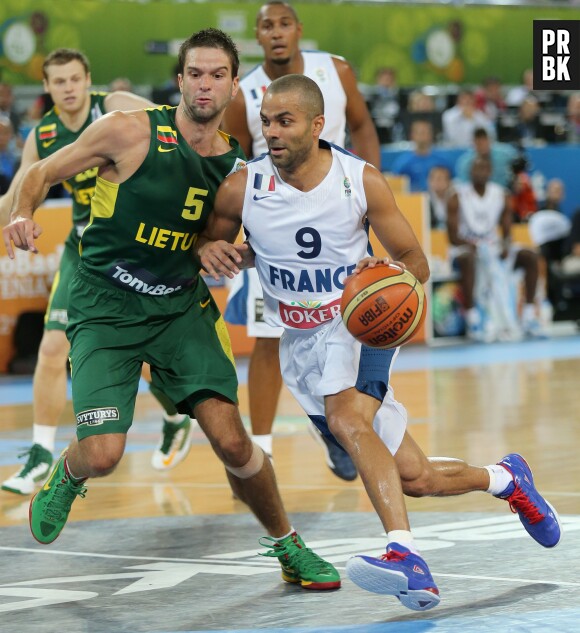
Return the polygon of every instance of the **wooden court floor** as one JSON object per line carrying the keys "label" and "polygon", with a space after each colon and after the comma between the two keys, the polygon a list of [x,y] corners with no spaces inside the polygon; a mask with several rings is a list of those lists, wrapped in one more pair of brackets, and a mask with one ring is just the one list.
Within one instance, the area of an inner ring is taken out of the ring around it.
{"label": "wooden court floor", "polygon": [[[261,533],[244,505],[233,498],[222,469],[198,427],[194,432],[194,443],[187,459],[172,471],[160,473],[150,467],[150,455],[159,439],[161,412],[147,391],[139,394],[134,424],[129,435],[127,452],[117,470],[109,477],[89,482],[87,498],[75,502],[68,527],[55,545],[45,549],[35,544],[27,529],[28,499],[0,491],[0,554],[6,562],[0,575],[0,632],[41,633],[59,630],[46,623],[43,611],[13,601],[43,595],[35,587],[46,581],[64,595],[62,583],[82,578],[95,592],[68,591],[66,601],[87,599],[76,607],[64,604],[48,607],[48,614],[61,614],[69,630],[108,633],[124,631],[290,631],[364,633],[438,631],[574,631],[580,612],[570,608],[569,599],[580,587],[574,571],[580,563],[580,463],[577,456],[580,439],[579,409],[580,337],[573,336],[565,340],[439,350],[403,349],[392,376],[396,396],[408,409],[410,431],[428,456],[455,456],[477,465],[493,464],[509,452],[521,452],[529,461],[538,487],[564,518],[566,544],[551,551],[541,549],[527,537],[505,503],[481,492],[454,498],[408,499],[408,509],[424,550],[442,547],[435,530],[452,530],[455,547],[427,553],[446,597],[445,608],[417,615],[346,583],[334,597],[297,594],[271,575],[269,582],[233,578],[181,584],[172,596],[151,591],[135,596],[135,617],[118,615],[115,594],[103,598],[101,580],[140,574],[133,569],[176,569],[199,564],[199,551],[209,551],[214,567],[221,565],[215,538],[238,557],[251,556],[245,573],[260,574],[261,561],[255,563],[256,535]],[[341,570],[346,559],[343,538],[353,550],[365,543],[375,549],[385,540],[360,480],[342,482],[325,465],[321,449],[309,435],[305,417],[288,392],[283,391],[275,428],[274,463],[284,503],[292,517],[328,539],[318,545]],[[16,470],[18,449],[30,443],[31,403],[11,403],[11,384],[0,383],[0,479]],[[56,441],[59,449],[72,437],[72,411],[69,403]],[[191,613],[191,589],[206,593],[204,607]],[[499,546],[490,538],[504,528],[520,532]],[[86,624],[102,608],[115,619],[102,625]],[[235,612],[223,610],[220,596],[239,597]],[[240,384],[240,409],[247,422],[246,384]],[[199,543],[208,526],[217,537]],[[478,588],[476,603],[470,595],[471,582]],[[165,531],[176,540],[163,546]],[[289,602],[301,610],[299,615],[287,610]],[[133,558],[132,567],[114,561]]]}

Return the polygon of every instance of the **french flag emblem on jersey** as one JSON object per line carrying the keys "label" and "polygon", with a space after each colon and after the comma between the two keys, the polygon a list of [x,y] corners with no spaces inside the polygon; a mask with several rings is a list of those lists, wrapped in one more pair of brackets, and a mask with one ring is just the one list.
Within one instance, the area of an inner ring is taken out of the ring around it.
{"label": "french flag emblem on jersey", "polygon": [[267,86],[263,85],[258,89],[251,89],[250,91],[251,95],[254,100],[262,100],[263,96],[267,89]]}
{"label": "french flag emblem on jersey", "polygon": [[254,183],[253,188],[260,191],[268,191],[272,192],[275,191],[275,178],[273,175],[269,176],[262,174],[257,173],[254,177]]}

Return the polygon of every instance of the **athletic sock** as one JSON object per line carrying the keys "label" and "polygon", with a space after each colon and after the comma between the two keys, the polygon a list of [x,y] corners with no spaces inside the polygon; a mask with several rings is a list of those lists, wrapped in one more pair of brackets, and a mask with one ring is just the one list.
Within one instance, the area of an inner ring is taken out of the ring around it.
{"label": "athletic sock", "polygon": [[73,484],[78,485],[85,482],[88,478],[88,477],[79,478],[74,476],[70,469],[68,461],[68,458],[65,457],[64,464],[65,470],[67,473]]}
{"label": "athletic sock", "polygon": [[490,480],[489,488],[485,491],[491,494],[497,496],[504,492],[509,485],[509,484],[513,482],[513,476],[506,468],[497,464],[496,464],[485,467],[489,474]]}
{"label": "athletic sock", "polygon": [[252,439],[270,458],[272,455],[272,450],[273,438],[272,434],[265,434],[261,435],[253,435]]}
{"label": "athletic sock", "polygon": [[32,440],[33,444],[38,444],[53,454],[55,447],[55,442],[57,427],[53,426],[37,424],[33,424],[33,438]]}
{"label": "athletic sock", "polygon": [[388,544],[395,543],[402,545],[408,549],[414,554],[421,556],[415,544],[411,531],[405,530],[392,530],[387,533]]}
{"label": "athletic sock", "polygon": [[272,537],[274,540],[279,542],[282,541],[290,536],[296,532],[296,531],[292,526],[289,532],[285,535],[280,537]]}

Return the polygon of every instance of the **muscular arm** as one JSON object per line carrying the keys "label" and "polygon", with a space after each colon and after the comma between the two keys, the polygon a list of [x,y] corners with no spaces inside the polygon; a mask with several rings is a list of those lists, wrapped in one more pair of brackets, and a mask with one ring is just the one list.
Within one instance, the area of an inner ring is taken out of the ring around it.
{"label": "muscular arm", "polygon": [[10,212],[18,185],[28,168],[35,163],[39,161],[36,145],[36,134],[34,128],[28,135],[23,150],[21,163],[5,195],[0,198],[0,225],[5,226],[10,221]]}
{"label": "muscular arm", "polygon": [[239,143],[247,158],[253,157],[252,150],[252,138],[247,123],[246,108],[244,96],[241,89],[240,89],[234,99],[228,106],[224,114],[220,128],[234,137]]}
{"label": "muscular arm", "polygon": [[409,223],[397,205],[391,190],[385,179],[379,171],[367,165],[365,169],[363,178],[365,192],[367,200],[367,216],[370,224],[379,240],[393,260],[402,262],[410,272],[414,274],[421,283],[425,283],[428,279],[430,274],[427,259]]}
{"label": "muscular arm", "polygon": [[344,59],[332,58],[338,73],[344,90],[347,96],[346,111],[346,117],[354,150],[356,154],[380,170],[381,169],[380,146],[377,132],[363,97],[359,90],[354,72],[349,64]]}
{"label": "muscular arm", "polygon": [[243,204],[247,178],[247,173],[245,169],[229,176],[219,187],[212,212],[210,213],[206,227],[199,236],[194,247],[194,256],[200,262],[204,269],[217,280],[220,274],[224,274],[231,278],[243,268],[251,265],[251,254],[248,244],[233,244],[237,237],[241,228]]}
{"label": "muscular arm", "polygon": [[130,113],[114,112],[96,121],[87,128],[75,142],[59,150],[49,157],[33,163],[20,180],[16,190],[10,218],[12,222],[3,229],[4,240],[9,256],[14,257],[10,241],[17,247],[35,252],[34,238],[40,234],[40,229],[32,219],[33,213],[45,198],[51,186],[90,168],[99,167],[101,175],[106,174],[107,179],[113,182],[122,182],[138,168],[147,153],[150,134],[147,113],[140,111]]}

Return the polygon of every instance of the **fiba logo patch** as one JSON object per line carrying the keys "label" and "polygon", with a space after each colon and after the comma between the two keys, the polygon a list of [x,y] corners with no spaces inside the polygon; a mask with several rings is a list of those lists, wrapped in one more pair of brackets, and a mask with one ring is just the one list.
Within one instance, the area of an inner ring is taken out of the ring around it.
{"label": "fiba logo patch", "polygon": [[534,20],[533,29],[533,90],[580,90],[580,20]]}

